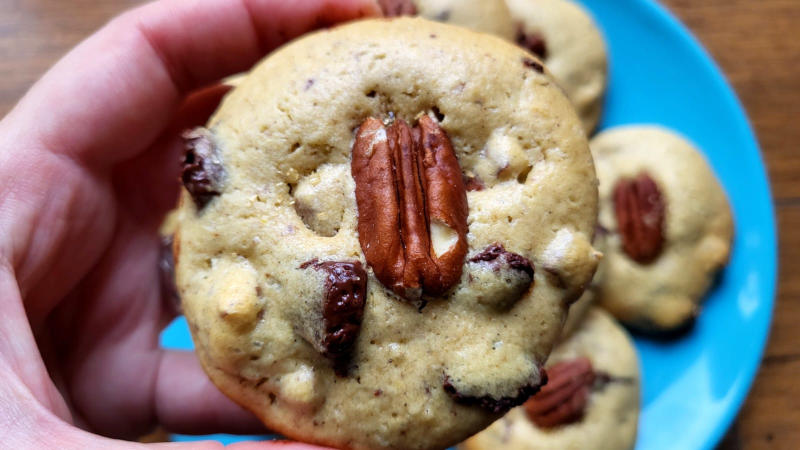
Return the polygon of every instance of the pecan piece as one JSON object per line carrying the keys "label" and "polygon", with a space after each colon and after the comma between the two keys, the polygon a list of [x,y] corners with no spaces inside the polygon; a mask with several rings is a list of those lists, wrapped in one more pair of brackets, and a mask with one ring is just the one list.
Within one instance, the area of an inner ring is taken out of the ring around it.
{"label": "pecan piece", "polygon": [[417,14],[416,6],[412,0],[377,0],[385,17],[412,16]]}
{"label": "pecan piece", "polygon": [[353,347],[360,331],[366,299],[367,281],[367,274],[360,262],[320,262],[315,260],[307,262],[300,266],[301,269],[312,268],[325,273],[324,295],[321,312],[322,316],[321,330],[315,330],[311,344],[324,356],[332,361],[337,375],[346,376],[347,368],[352,352]]}
{"label": "pecan piece", "polygon": [[359,241],[368,263],[381,283],[406,300],[420,304],[423,296],[442,296],[460,280],[467,249],[466,241],[468,208],[465,188],[460,167],[448,137],[435,120],[425,114],[419,120],[418,127],[413,129],[403,120],[397,120],[387,128],[380,120],[373,118],[367,119],[358,130],[353,149],[351,169],[356,187]]}
{"label": "pecan piece", "polygon": [[657,184],[648,174],[642,173],[633,179],[622,179],[616,184],[613,194],[615,213],[624,251],[632,259],[641,264],[647,264],[653,262],[660,254],[663,248],[664,240],[665,203]]}
{"label": "pecan piece", "polygon": [[547,47],[546,42],[543,36],[536,32],[527,33],[522,25],[519,25],[516,40],[517,44],[533,53],[542,59],[546,59],[547,55]]}
{"label": "pecan piece", "polygon": [[183,184],[192,197],[198,209],[202,209],[214,197],[220,195],[222,191],[222,183],[224,176],[224,170],[219,157],[219,150],[210,131],[202,127],[184,132],[182,136],[186,148],[181,177]]}
{"label": "pecan piece", "polygon": [[530,398],[524,405],[525,410],[530,420],[539,427],[550,428],[576,422],[582,418],[595,380],[595,375],[591,362],[588,358],[582,357],[575,359],[558,363],[547,369],[548,381],[537,394]]}

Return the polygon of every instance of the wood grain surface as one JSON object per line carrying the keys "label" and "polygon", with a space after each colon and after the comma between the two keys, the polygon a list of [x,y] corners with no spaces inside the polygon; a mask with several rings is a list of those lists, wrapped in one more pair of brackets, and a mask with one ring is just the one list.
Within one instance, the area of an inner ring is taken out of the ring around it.
{"label": "wood grain surface", "polygon": [[[800,0],[664,0],[665,4],[691,28],[723,68],[741,98],[756,129],[771,176],[780,227],[780,280],[777,306],[771,338],[762,367],[753,389],[734,427],[721,447],[752,449],[762,448],[793,449],[800,447],[800,348],[795,347],[800,340],[800,256],[800,112]],[[116,14],[141,2],[137,0],[0,0],[0,116],[4,115],[47,68],[69,49]]]}

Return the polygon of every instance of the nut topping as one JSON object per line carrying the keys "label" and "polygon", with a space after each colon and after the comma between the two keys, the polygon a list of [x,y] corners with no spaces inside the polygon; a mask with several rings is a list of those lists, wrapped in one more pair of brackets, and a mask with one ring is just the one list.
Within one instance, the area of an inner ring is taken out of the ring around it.
{"label": "nut topping", "polygon": [[216,196],[220,195],[222,191],[222,183],[224,176],[224,170],[220,161],[218,151],[211,132],[203,127],[184,132],[182,136],[185,141],[186,149],[181,178],[185,187],[192,197],[197,208],[201,209]]}
{"label": "nut topping", "polygon": [[661,253],[664,241],[665,203],[658,186],[652,178],[646,173],[642,173],[633,179],[624,179],[619,181],[614,189],[613,197],[616,217],[624,251],[632,259],[641,264],[647,264],[653,262]]}
{"label": "nut topping", "polygon": [[417,10],[415,5],[412,0],[377,0],[385,17],[412,16],[417,14]]}
{"label": "nut topping", "polygon": [[575,422],[582,418],[595,380],[595,375],[591,362],[588,358],[582,357],[573,360],[561,362],[547,369],[548,381],[537,394],[530,398],[524,405],[525,410],[530,420],[539,427],[550,428]]}
{"label": "nut topping", "polygon": [[367,119],[358,130],[353,148],[351,171],[355,181],[358,212],[358,229],[360,245],[378,280],[400,297],[420,305],[423,296],[442,296],[459,281],[467,249],[466,237],[468,208],[465,188],[460,167],[448,137],[435,120],[425,114],[419,120],[418,127],[412,129],[404,120],[396,120],[387,128],[380,120],[373,118]]}
{"label": "nut topping", "polygon": [[366,299],[367,275],[360,262],[326,262],[310,261],[301,265],[300,269],[311,268],[325,273],[325,292],[322,307],[322,330],[314,333],[315,338],[312,344],[326,357],[333,361],[335,373],[340,376],[345,376],[347,372],[347,367],[353,347],[360,331]]}

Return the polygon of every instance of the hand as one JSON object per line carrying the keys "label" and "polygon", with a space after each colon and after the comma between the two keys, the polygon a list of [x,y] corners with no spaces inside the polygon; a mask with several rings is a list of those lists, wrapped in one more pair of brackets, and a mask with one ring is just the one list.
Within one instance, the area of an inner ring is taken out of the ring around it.
{"label": "hand", "polygon": [[[42,78],[0,124],[0,406],[0,429],[8,448],[127,448],[141,445],[104,438],[135,438],[159,424],[178,433],[245,432],[265,431],[256,419],[223,396],[208,380],[192,353],[161,350],[157,342],[160,331],[173,318],[160,290],[157,268],[159,222],[177,200],[181,129],[204,123],[224,92],[219,86],[197,91],[230,74],[245,70],[279,44],[314,28],[379,12],[374,0],[162,0],[121,15],[69,53]],[[190,448],[215,448],[220,445],[209,443]]]}

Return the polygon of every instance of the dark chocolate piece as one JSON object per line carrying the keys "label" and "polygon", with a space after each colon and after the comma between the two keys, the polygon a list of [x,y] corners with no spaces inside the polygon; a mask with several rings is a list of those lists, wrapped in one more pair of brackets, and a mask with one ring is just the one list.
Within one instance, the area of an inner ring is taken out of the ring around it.
{"label": "dark chocolate piece", "polygon": [[321,341],[317,344],[323,355],[334,363],[334,369],[339,376],[346,376],[348,364],[352,353],[352,349],[360,331],[366,299],[367,275],[360,262],[325,262],[311,261],[303,264],[301,268],[312,268],[325,273],[325,292],[322,306],[323,330]]}
{"label": "dark chocolate piece", "polygon": [[548,54],[546,42],[542,35],[538,33],[526,33],[523,27],[519,25],[516,41],[519,45],[528,50],[542,59],[546,59]]}
{"label": "dark chocolate piece", "polygon": [[202,127],[185,132],[182,136],[185,141],[186,148],[181,177],[183,184],[192,197],[198,209],[202,209],[216,196],[220,195],[222,191],[222,183],[224,176],[224,170],[219,158],[219,150],[210,131]]}
{"label": "dark chocolate piece", "polygon": [[532,396],[538,392],[547,381],[547,373],[542,369],[540,382],[535,384],[529,384],[519,387],[515,396],[511,397],[507,397],[495,398],[489,395],[481,396],[471,396],[460,393],[457,388],[453,385],[449,376],[445,375],[443,386],[446,393],[451,396],[456,403],[467,406],[477,406],[481,408],[497,414],[504,413],[511,409],[524,403]]}
{"label": "dark chocolate piece", "polygon": [[417,8],[412,0],[380,0],[378,1],[385,17],[413,16],[417,14]]}
{"label": "dark chocolate piece", "polygon": [[486,248],[485,250],[469,260],[471,262],[487,262],[494,266],[496,270],[500,270],[503,266],[507,266],[513,269],[527,273],[532,280],[534,273],[534,268],[532,263],[526,258],[518,254],[506,251],[502,244],[496,243]]}
{"label": "dark chocolate piece", "polygon": [[544,67],[540,63],[533,59],[532,58],[524,57],[522,61],[525,66],[533,69],[540,73],[544,73]]}

